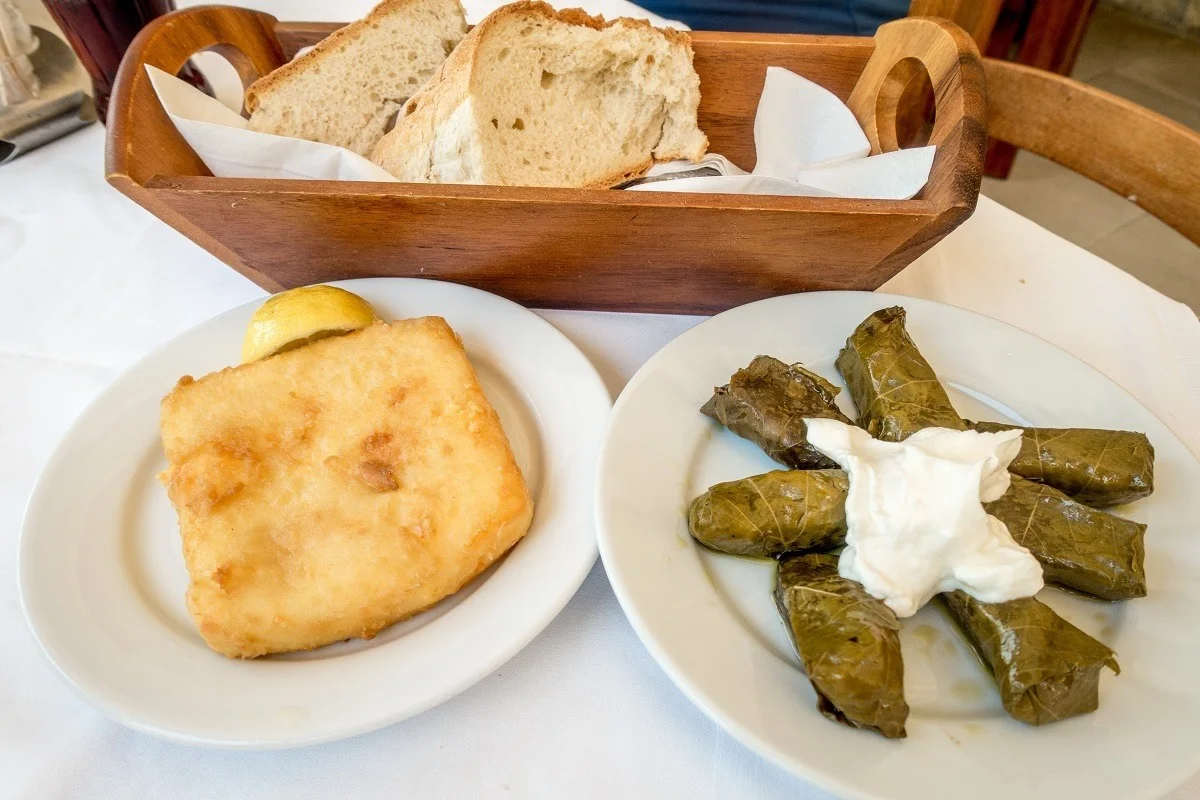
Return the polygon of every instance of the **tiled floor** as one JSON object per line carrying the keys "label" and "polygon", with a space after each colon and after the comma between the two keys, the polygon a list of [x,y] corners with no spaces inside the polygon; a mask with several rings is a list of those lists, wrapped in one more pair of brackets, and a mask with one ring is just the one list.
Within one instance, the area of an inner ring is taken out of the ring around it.
{"label": "tiled floor", "polygon": [[[1144,282],[1200,312],[1200,247],[1115,193],[1048,160],[1027,152],[1020,153],[1008,181],[985,178],[982,193],[1130,272]],[[1131,100],[1200,130],[1200,41],[1183,38],[1145,24],[1120,11],[1102,6],[1096,10],[1075,68],[1074,77]]]}

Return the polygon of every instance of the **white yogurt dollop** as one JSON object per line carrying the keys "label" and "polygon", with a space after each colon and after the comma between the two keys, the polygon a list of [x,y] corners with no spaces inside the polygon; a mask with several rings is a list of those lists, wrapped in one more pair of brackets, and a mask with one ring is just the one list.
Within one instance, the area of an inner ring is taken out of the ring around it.
{"label": "white yogurt dollop", "polygon": [[806,419],[809,442],[849,472],[850,486],[846,507],[848,533],[839,564],[839,575],[861,583],[868,593],[882,600],[901,618],[911,616],[938,593],[960,588],[982,602],[1000,602],[1033,595],[1043,587],[1042,567],[1027,550],[1015,543],[1004,524],[987,514],[981,504],[999,499],[1011,484],[1007,468],[1020,450],[1022,430],[987,433],[936,428],[923,429],[901,442],[880,442],[859,428],[831,419]]}

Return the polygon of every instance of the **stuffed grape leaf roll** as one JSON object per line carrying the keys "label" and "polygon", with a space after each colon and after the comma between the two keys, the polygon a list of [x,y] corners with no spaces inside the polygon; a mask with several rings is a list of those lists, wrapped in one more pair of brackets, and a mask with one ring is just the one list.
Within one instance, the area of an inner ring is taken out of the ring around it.
{"label": "stuffed grape leaf roll", "polygon": [[[843,544],[847,530],[845,504],[849,489],[848,476],[841,470],[781,470],[715,485],[691,502],[688,515],[689,530],[696,539],[713,550],[738,555],[770,558],[788,552],[829,550]],[[1045,580],[1104,599],[1119,600],[1145,596],[1144,541],[1145,525],[1076,503],[1057,490],[1012,476],[1010,488],[999,500],[985,505],[987,512],[1005,524],[1015,541],[1028,549],[1043,566]]]}
{"label": "stuffed grape leaf roll", "polygon": [[993,604],[981,603],[960,590],[942,595],[949,611],[992,673],[999,690],[1004,708],[1013,718],[1031,725],[1041,725],[1097,710],[1100,671],[1106,666],[1119,674],[1119,668],[1112,650],[1068,622],[1034,597]]}
{"label": "stuffed grape leaf roll", "polygon": [[808,445],[804,417],[830,418],[853,424],[837,407],[835,399],[840,390],[827,380],[797,364],[789,365],[773,357],[759,355],[749,365],[734,374],[727,385],[715,388],[713,396],[700,410],[739,436],[755,443],[773,460],[795,469],[817,469],[834,468],[837,464]]}
{"label": "stuffed grape leaf roll", "polygon": [[[1047,428],[1025,427],[1020,452],[1009,468],[1014,474],[1055,488],[1078,502],[1101,508],[1129,502],[1151,495],[1153,489],[1154,448],[1144,433],[1078,428]],[[976,431],[991,432],[1011,430],[1020,426],[988,422],[976,422],[971,424]]]}
{"label": "stuffed grape leaf roll", "polygon": [[860,728],[874,730],[889,738],[903,738],[909,709],[903,695],[903,668],[899,638],[899,623],[890,608],[866,593],[860,585],[837,575],[837,557],[820,553],[785,557],[780,561],[774,599],[806,672],[818,696],[818,708],[826,717]]}
{"label": "stuffed grape leaf roll", "polygon": [[836,367],[846,383],[859,414],[858,424],[875,437],[887,441],[901,441],[920,429],[937,426],[963,431],[967,427],[952,405],[946,391],[906,330],[904,308],[892,307],[875,312],[856,328],[836,360]]}
{"label": "stuffed grape leaf roll", "polygon": [[688,516],[689,530],[696,539],[712,549],[731,554],[760,557],[772,557],[789,551],[826,550],[843,544],[846,532],[845,502],[849,487],[847,474],[840,470],[778,470],[769,473],[715,485],[691,502]]}
{"label": "stuffed grape leaf roll", "polygon": [[1014,540],[1028,549],[1043,566],[1045,580],[1108,600],[1123,600],[1145,596],[1144,547],[1145,525],[1091,508],[1075,501],[1056,489],[1012,475],[1010,489],[998,500],[984,505],[987,512],[1005,524]]}

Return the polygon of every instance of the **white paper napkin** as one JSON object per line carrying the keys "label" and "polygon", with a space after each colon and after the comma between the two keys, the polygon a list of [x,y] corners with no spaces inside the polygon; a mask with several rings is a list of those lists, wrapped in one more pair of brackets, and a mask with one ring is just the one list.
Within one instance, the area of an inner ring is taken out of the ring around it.
{"label": "white paper napkin", "polygon": [[146,69],[156,94],[176,128],[213,174],[218,177],[273,178],[329,180],[396,181],[394,177],[362,156],[341,147],[248,130],[248,121],[218,101],[183,81],[147,64]]}
{"label": "white paper napkin", "polygon": [[[718,154],[710,154],[700,163],[718,170],[721,175],[656,181],[632,186],[629,190],[845,197],[875,199],[909,199],[916,195],[927,182],[936,148],[929,146],[869,156],[870,144],[852,112],[837,96],[813,82],[782,68],[769,66],[756,114],[754,129],[757,163],[752,173],[747,173]],[[696,169],[697,165],[683,160],[656,165],[649,177]]]}
{"label": "white paper napkin", "polygon": [[864,159],[870,154],[870,143],[850,109],[833,93],[805,78],[780,67],[768,67],[755,119],[754,134],[758,161],[753,173],[793,180],[800,169],[824,166],[854,159]]}
{"label": "white paper napkin", "polygon": [[[750,174],[719,154],[708,154],[698,164],[683,160],[653,166],[648,178],[710,166],[719,175],[656,181],[632,186],[629,190],[898,199],[909,199],[919,192],[927,181],[936,148],[929,146],[868,157],[870,146],[852,113],[833,93],[783,68],[769,67],[755,120],[756,169]],[[163,107],[181,134],[215,176],[226,177],[353,180],[396,182],[394,177],[362,156],[336,146],[251,131],[242,116],[184,82],[148,64],[147,73]]]}

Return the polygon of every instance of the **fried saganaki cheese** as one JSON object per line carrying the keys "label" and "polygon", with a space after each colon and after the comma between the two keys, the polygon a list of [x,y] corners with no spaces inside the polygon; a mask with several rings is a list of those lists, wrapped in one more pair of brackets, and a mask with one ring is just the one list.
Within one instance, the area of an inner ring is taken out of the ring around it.
{"label": "fried saganaki cheese", "polygon": [[313,648],[354,637],[368,638],[459,590],[525,536],[534,506],[497,415],[486,398],[456,334],[442,318],[428,317],[373,325],[359,332],[323,340],[258,362],[228,368],[199,379],[184,377],[162,403],[161,436],[169,467],[160,476],[177,511],[189,581],[187,607],[207,645],[226,656],[243,658]]}

